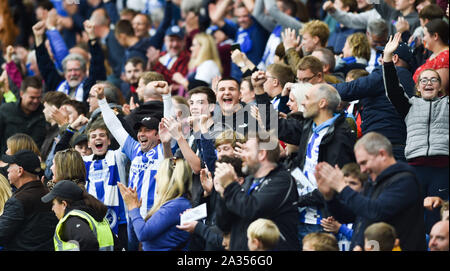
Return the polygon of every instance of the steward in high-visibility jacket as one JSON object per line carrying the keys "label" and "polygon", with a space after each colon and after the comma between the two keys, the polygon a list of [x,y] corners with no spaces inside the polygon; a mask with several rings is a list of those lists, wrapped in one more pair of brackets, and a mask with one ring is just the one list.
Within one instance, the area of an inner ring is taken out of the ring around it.
{"label": "steward in high-visibility jacket", "polygon": [[76,216],[88,222],[90,228],[94,234],[98,241],[100,251],[114,251],[114,241],[112,232],[110,228],[108,220],[105,217],[102,222],[96,221],[92,216],[85,212],[80,210],[71,210],[60,220],[56,227],[54,238],[55,251],[79,251],[80,247],[78,242],[74,240],[64,241],[60,238],[63,230],[63,226],[67,219],[71,216]]}
{"label": "steward in high-visibility jacket", "polygon": [[106,217],[108,209],[103,203],[88,193],[74,182],[70,180],[62,180],[57,182],[51,191],[40,199],[43,203],[53,202],[52,209],[59,220],[59,222],[56,226],[54,237],[54,241],[55,251],[67,251],[90,250],[113,251],[115,240],[108,221]]}

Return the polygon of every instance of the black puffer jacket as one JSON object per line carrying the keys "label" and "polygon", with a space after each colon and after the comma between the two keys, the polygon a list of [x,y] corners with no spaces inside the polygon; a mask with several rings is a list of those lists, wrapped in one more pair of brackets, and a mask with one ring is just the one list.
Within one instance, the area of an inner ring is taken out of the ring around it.
{"label": "black puffer jacket", "polygon": [[5,204],[3,215],[0,216],[0,244],[5,250],[28,251],[54,251],[53,237],[58,220],[52,210],[52,203],[44,204],[40,198],[48,193],[47,188],[43,185],[41,181],[37,180],[25,184],[19,188]]}
{"label": "black puffer jacket", "polygon": [[[340,167],[348,163],[355,161],[353,149],[356,139],[356,134],[351,129],[347,122],[345,113],[341,113],[339,117],[335,121],[329,128],[327,132],[322,139],[319,148],[318,162],[324,161],[334,166],[336,164]],[[312,119],[305,119],[301,121],[294,119],[278,119],[278,131],[279,139],[287,143],[300,146],[297,154],[298,166],[303,170],[306,156],[308,141],[311,136],[313,123]]]}
{"label": "black puffer jacket", "polygon": [[299,215],[298,209],[294,204],[298,199],[298,194],[295,183],[288,172],[286,172],[282,166],[278,166],[265,176],[258,188],[248,192],[253,182],[254,177],[248,177],[241,187],[236,181],[225,188],[224,195],[224,199],[221,200],[217,211],[217,224],[223,232],[231,232],[230,241],[230,250],[235,251],[239,251],[248,250],[247,243],[247,228],[253,221],[259,218],[264,218],[272,220],[278,227],[282,236],[275,250],[300,250],[300,246],[297,235],[298,231]]}

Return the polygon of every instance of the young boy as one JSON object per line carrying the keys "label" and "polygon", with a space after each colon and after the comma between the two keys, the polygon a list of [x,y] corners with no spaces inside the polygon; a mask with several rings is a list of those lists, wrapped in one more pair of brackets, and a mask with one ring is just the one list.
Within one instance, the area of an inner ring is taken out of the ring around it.
{"label": "young boy", "polygon": [[92,151],[91,155],[83,157],[86,169],[86,191],[105,204],[108,208],[107,216],[112,230],[119,238],[122,242],[122,245],[126,246],[127,228],[127,220],[125,212],[125,206],[117,185],[119,182],[126,185],[126,169],[125,169],[127,158],[120,150],[113,151],[108,149],[111,143],[109,131],[104,123],[102,118],[99,118],[87,128],[88,145]]}
{"label": "young boy", "polygon": [[306,235],[302,240],[303,247],[302,251],[339,251],[339,250],[336,238],[331,234],[322,232],[314,232]]}
{"label": "young boy", "polygon": [[[335,220],[332,216],[321,220],[321,224],[325,231],[330,232],[335,234],[337,238],[340,251],[348,251],[350,247],[351,240],[353,233],[352,224],[348,224],[344,225]],[[367,174],[361,173],[359,165],[355,163],[350,163],[345,165],[342,169],[344,176],[345,183],[352,189],[357,192],[361,192],[364,184],[367,179]]]}
{"label": "young boy", "polygon": [[227,156],[234,157],[234,148],[238,145],[235,143],[244,143],[245,139],[243,135],[232,130],[225,130],[219,134],[218,135],[215,140],[215,145],[217,156],[217,160],[220,160],[223,156]]}
{"label": "young boy", "polygon": [[378,222],[380,223],[375,223],[366,228],[364,232],[364,236],[365,240],[364,245],[364,250],[367,251],[400,251],[399,244],[399,240],[397,237],[394,227],[388,224],[383,222]]}
{"label": "young boy", "polygon": [[247,229],[248,247],[250,251],[266,251],[273,250],[276,246],[278,242],[280,237],[280,233],[278,228],[276,224],[272,221],[267,219],[260,218],[251,223]]}

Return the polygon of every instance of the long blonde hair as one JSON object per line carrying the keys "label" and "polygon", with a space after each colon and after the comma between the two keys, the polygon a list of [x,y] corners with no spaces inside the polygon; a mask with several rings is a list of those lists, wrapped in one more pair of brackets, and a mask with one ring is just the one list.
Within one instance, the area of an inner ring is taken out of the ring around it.
{"label": "long blonde hair", "polygon": [[161,164],[155,177],[157,183],[155,200],[152,207],[148,212],[145,220],[147,220],[160,209],[162,205],[169,201],[190,193],[192,182],[192,171],[190,166],[184,159],[178,158],[175,159],[167,158]]}
{"label": "long blonde hair", "polygon": [[40,158],[41,154],[37,145],[31,136],[28,135],[23,133],[16,133],[7,139],[6,144],[7,142],[7,147],[10,151],[10,155],[14,155],[17,152],[21,150],[26,150],[24,149],[30,150],[38,156],[39,156]]}
{"label": "long blonde hair", "polygon": [[216,43],[215,42],[212,36],[205,33],[199,33],[194,36],[194,40],[198,41],[200,48],[199,55],[194,58],[191,57],[189,64],[189,70],[192,70],[197,67],[204,62],[208,60],[213,60],[219,68],[221,74],[223,70]]}
{"label": "long blonde hair", "polygon": [[3,214],[4,206],[7,200],[12,196],[12,192],[11,187],[7,179],[1,173],[0,176],[0,215],[2,215]]}

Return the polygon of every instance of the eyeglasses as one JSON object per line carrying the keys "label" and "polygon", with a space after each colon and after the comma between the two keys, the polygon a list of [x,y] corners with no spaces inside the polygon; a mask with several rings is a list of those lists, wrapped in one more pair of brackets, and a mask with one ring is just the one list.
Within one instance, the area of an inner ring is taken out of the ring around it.
{"label": "eyeglasses", "polygon": [[422,78],[419,80],[420,84],[425,85],[427,85],[430,81],[433,84],[435,84],[441,81],[438,78],[434,77],[430,78]]}
{"label": "eyeglasses", "polygon": [[296,81],[298,83],[307,83],[312,79],[318,75],[316,74],[313,75],[313,76],[300,79],[298,77]]}

